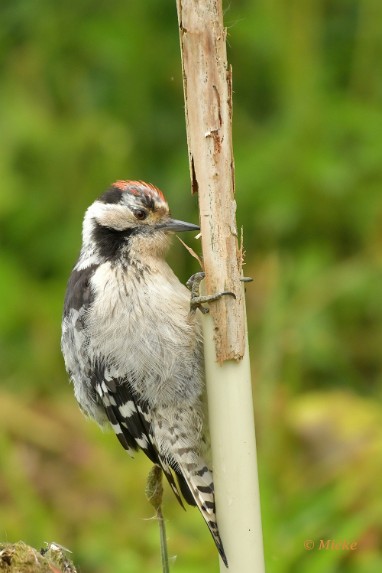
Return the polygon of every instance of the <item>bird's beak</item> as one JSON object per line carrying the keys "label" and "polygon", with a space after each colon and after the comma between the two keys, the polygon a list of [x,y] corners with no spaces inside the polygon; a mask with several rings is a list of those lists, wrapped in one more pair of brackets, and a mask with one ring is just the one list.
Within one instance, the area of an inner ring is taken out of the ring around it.
{"label": "bird's beak", "polygon": [[179,232],[188,231],[196,231],[200,230],[200,227],[194,224],[178,220],[173,219],[169,219],[166,221],[160,224],[156,227],[165,231]]}

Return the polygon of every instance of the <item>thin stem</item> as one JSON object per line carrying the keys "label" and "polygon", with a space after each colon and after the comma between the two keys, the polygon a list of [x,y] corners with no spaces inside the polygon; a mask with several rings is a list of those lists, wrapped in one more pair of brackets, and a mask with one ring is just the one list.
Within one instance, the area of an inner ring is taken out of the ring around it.
{"label": "thin stem", "polygon": [[161,505],[157,510],[157,517],[159,526],[160,536],[161,557],[162,561],[162,573],[169,573],[170,569],[169,568],[169,564],[167,544],[166,528],[165,523],[162,512]]}
{"label": "thin stem", "polygon": [[169,564],[166,531],[165,523],[162,512],[162,503],[163,493],[162,478],[163,474],[161,468],[155,464],[150,471],[147,479],[145,492],[148,501],[154,508],[156,512],[156,517],[158,521],[160,536],[161,557],[162,565],[162,573],[169,573]]}

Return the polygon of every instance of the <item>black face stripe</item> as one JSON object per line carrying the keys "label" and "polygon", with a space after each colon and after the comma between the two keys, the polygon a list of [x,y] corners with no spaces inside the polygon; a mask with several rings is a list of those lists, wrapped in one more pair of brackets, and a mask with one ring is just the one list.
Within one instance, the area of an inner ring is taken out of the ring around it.
{"label": "black face stripe", "polygon": [[99,265],[92,265],[79,271],[75,269],[73,270],[68,283],[64,305],[64,318],[68,315],[71,309],[79,310],[90,305],[93,300],[93,294],[90,287],[90,279]]}
{"label": "black face stripe", "polygon": [[92,237],[97,247],[99,254],[109,260],[114,259],[120,255],[121,248],[126,245],[129,238],[135,232],[135,228],[123,230],[117,230],[100,225],[98,222],[94,221],[94,228],[92,233]]}

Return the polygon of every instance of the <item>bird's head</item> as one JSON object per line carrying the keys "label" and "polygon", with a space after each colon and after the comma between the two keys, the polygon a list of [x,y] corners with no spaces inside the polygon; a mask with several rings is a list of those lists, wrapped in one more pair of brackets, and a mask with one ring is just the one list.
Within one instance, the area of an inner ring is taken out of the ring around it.
{"label": "bird's head", "polygon": [[170,233],[194,230],[198,230],[199,226],[171,218],[168,205],[162,192],[153,185],[140,181],[117,181],[90,206],[85,215],[83,231],[83,248],[92,247],[92,252],[96,251],[102,258],[111,259],[121,256],[128,250],[133,256],[149,254],[154,255],[162,255],[166,249]]}

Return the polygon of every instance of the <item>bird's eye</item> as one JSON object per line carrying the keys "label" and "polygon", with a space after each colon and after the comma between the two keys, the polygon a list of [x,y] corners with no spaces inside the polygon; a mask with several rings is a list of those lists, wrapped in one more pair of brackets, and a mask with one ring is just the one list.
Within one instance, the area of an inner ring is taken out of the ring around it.
{"label": "bird's eye", "polygon": [[135,218],[139,220],[143,220],[147,218],[147,212],[144,210],[140,209],[136,209],[135,211],[134,209],[134,214]]}

